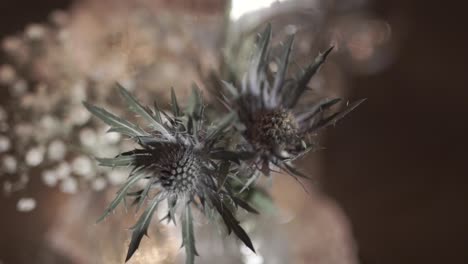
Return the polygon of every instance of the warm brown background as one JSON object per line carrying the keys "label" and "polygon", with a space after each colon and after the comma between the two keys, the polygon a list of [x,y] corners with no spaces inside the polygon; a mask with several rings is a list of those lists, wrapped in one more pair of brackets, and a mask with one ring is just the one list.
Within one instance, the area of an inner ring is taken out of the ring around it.
{"label": "warm brown background", "polygon": [[[371,9],[379,17],[389,22],[398,39],[398,52],[394,63],[384,71],[372,76],[353,79],[351,83],[351,98],[368,98],[367,102],[349,118],[341,122],[339,129],[330,129],[326,143],[324,188],[329,195],[338,201],[351,221],[363,264],[410,263],[468,263],[468,175],[466,150],[468,130],[468,48],[468,33],[466,19],[466,10],[459,1],[431,1],[383,0],[372,3]],[[28,219],[21,218],[18,213],[1,216],[0,250],[5,263],[20,263],[19,254],[27,255],[41,243],[32,239],[43,230],[44,221],[35,210]],[[38,1],[17,0],[13,1],[0,1],[0,37],[22,30],[27,23],[43,21],[52,9],[67,7],[70,1],[60,0],[46,0]],[[14,204],[1,199],[2,212],[14,212]]]}
{"label": "warm brown background", "polygon": [[389,0],[375,2],[372,8],[378,16],[392,24],[394,32],[402,37],[398,41],[399,50],[394,64],[377,75],[355,79],[351,82],[353,98],[367,97],[368,101],[350,118],[342,122],[338,129],[331,129],[328,135],[326,155],[325,190],[339,202],[351,220],[364,264],[417,263],[468,263],[468,167],[466,154],[468,129],[468,32],[466,20],[466,7],[462,6],[463,1],[422,1]]}

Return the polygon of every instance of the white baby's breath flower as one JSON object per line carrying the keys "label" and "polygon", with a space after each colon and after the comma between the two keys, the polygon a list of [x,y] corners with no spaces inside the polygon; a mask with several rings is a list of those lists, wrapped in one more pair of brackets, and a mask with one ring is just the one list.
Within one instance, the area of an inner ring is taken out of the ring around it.
{"label": "white baby's breath flower", "polygon": [[92,181],[91,186],[94,191],[100,191],[104,190],[107,185],[107,181],[103,178],[101,177],[97,177],[99,178],[96,178]]}
{"label": "white baby's breath flower", "polygon": [[78,190],[78,183],[76,179],[72,177],[69,177],[60,182],[59,188],[62,192],[70,194],[73,194],[77,192]]}
{"label": "white baby's breath flower", "polygon": [[35,209],[36,207],[36,200],[33,198],[22,198],[18,200],[17,205],[16,207],[19,212],[29,212]]}
{"label": "white baby's breath flower", "polygon": [[66,154],[66,147],[65,143],[61,140],[56,139],[51,142],[48,147],[48,158],[51,160],[55,161],[59,161],[64,159]]}
{"label": "white baby's breath flower", "polygon": [[32,167],[39,166],[37,165],[41,164],[44,158],[44,154],[45,152],[44,147],[40,146],[32,148],[26,153],[25,158],[26,164]]}
{"label": "white baby's breath flower", "polygon": [[0,153],[1,153],[5,152],[9,150],[11,146],[11,142],[9,138],[3,135],[0,135]]}
{"label": "white baby's breath flower", "polygon": [[81,176],[88,179],[94,177],[93,172],[94,172],[92,162],[89,157],[83,156],[78,156],[72,161],[72,165],[71,165],[73,173],[74,173],[79,176]]}
{"label": "white baby's breath flower", "polygon": [[65,179],[69,177],[70,177],[71,173],[71,169],[70,165],[66,162],[62,162],[56,167],[55,171],[56,177],[60,180]]}
{"label": "white baby's breath flower", "polygon": [[17,171],[17,163],[18,163],[15,157],[11,155],[5,155],[2,159],[2,166],[5,172],[13,174]]}
{"label": "white baby's breath flower", "polygon": [[53,187],[57,185],[59,179],[55,170],[45,170],[41,173],[41,177],[42,181],[46,186]]}

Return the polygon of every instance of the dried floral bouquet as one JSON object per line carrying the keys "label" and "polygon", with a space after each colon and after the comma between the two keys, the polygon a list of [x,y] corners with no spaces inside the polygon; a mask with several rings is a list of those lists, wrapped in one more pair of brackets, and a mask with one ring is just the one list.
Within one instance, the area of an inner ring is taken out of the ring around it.
{"label": "dried floral bouquet", "polygon": [[244,199],[243,190],[256,188],[256,181],[261,174],[268,176],[274,166],[294,177],[310,178],[293,166],[292,162],[315,147],[314,136],[317,131],[335,123],[360,104],[362,100],[349,105],[338,111],[332,109],[341,99],[325,99],[297,107],[300,99],[308,89],[308,83],[324,62],[332,48],[321,54],[309,65],[294,77],[289,77],[288,70],[293,42],[293,35],[285,42],[283,54],[278,59],[277,71],[273,73],[268,64],[277,60],[270,54],[271,26],[267,27],[260,37],[246,74],[233,83],[223,82],[220,99],[227,109],[227,113],[214,119],[206,114],[201,91],[194,84],[191,97],[186,107],[182,109],[172,88],[171,95],[171,111],[161,111],[156,101],[152,108],[143,105],[120,84],[118,89],[128,108],[148,123],[144,128],[89,103],[83,103],[90,112],[110,126],[109,132],[120,133],[132,139],[138,147],[112,158],[96,158],[101,166],[131,168],[130,175],[104,213],[98,221],[102,220],[120,204],[131,198],[131,205],[139,210],[142,206],[146,207],[136,224],[132,227],[132,236],[126,258],[127,262],[138,248],[142,238],[146,234],[156,208],[163,202],[167,203],[166,220],[176,223],[179,218],[186,255],[186,263],[193,263],[197,253],[194,234],[192,209],[197,209],[210,219],[223,221],[228,232],[232,232],[249,248],[255,252],[254,246],[245,230],[241,226],[235,215],[239,207],[253,213],[259,213]]}

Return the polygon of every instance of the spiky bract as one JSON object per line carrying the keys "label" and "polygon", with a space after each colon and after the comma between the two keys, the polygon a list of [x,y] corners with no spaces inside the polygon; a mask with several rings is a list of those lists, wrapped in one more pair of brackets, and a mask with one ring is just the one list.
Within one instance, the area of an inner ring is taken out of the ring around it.
{"label": "spiky bract", "polygon": [[[100,165],[112,167],[132,167],[130,176],[123,185],[99,221],[103,219],[125,199],[129,197],[134,197],[133,205],[139,208],[147,202],[147,207],[133,228],[133,232],[126,259],[130,259],[139,246],[142,237],[146,233],[154,212],[161,201],[167,200],[169,209],[166,218],[175,222],[175,212],[179,204],[182,208],[182,224],[183,244],[187,254],[186,263],[193,263],[196,252],[191,209],[192,205],[203,210],[206,207],[218,212],[225,224],[229,233],[233,231],[250,249],[254,250],[251,240],[235,218],[231,208],[239,206],[253,213],[257,212],[245,202],[237,197],[226,187],[225,180],[231,172],[231,161],[237,162],[250,156],[243,154],[225,150],[221,148],[226,131],[231,125],[234,115],[230,114],[220,119],[211,126],[205,125],[204,108],[200,91],[195,86],[188,107],[184,110],[180,109],[174,92],[172,89],[172,113],[167,113],[159,109],[155,102],[154,110],[144,106],[127,91],[119,85],[119,91],[131,110],[147,121],[149,127],[144,129],[126,120],[85,102],[84,104],[89,111],[111,126],[110,131],[124,134],[135,140],[140,147],[136,149],[123,153],[114,158],[98,158]],[[147,180],[142,187],[137,187],[137,183]]]}

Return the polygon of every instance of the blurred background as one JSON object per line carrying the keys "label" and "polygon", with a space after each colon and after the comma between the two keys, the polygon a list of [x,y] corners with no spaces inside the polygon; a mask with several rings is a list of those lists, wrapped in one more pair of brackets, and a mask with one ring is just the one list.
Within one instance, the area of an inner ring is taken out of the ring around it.
{"label": "blurred background", "polygon": [[[227,65],[234,65],[234,71],[242,71],[254,34],[270,21],[273,27],[273,42],[279,45],[286,35],[297,33],[293,56],[297,65],[304,65],[331,44],[335,45],[334,53],[310,84],[316,96],[339,96],[351,101],[362,98],[369,99],[346,118],[323,133],[321,143],[323,150],[313,153],[298,163],[319,181],[317,185],[305,184],[310,194],[305,193],[297,182],[283,175],[276,175],[271,190],[274,204],[269,208],[261,208],[262,217],[243,216],[243,224],[252,236],[259,254],[253,255],[237,244],[210,229],[201,218],[197,221],[198,263],[297,264],[372,263],[468,263],[468,170],[466,165],[468,84],[468,37],[463,19],[464,5],[455,1],[448,6],[439,1],[371,0],[285,0],[281,1],[153,0],[122,1],[58,0],[28,1],[0,1],[0,205],[2,209],[0,224],[0,263],[123,263],[130,227],[137,217],[121,209],[104,222],[96,226],[95,221],[126,176],[126,171],[98,169],[91,156],[111,156],[131,147],[131,143],[114,134],[104,134],[106,128],[91,118],[81,105],[81,100],[89,100],[121,114],[125,113],[112,85],[118,80],[149,105],[154,97],[163,102],[167,100],[169,87],[173,86],[181,96],[188,94],[192,81],[204,89],[216,88],[215,76],[226,77]],[[182,263],[184,258],[177,228],[154,222],[149,239],[144,239],[140,250],[129,263]]]}

